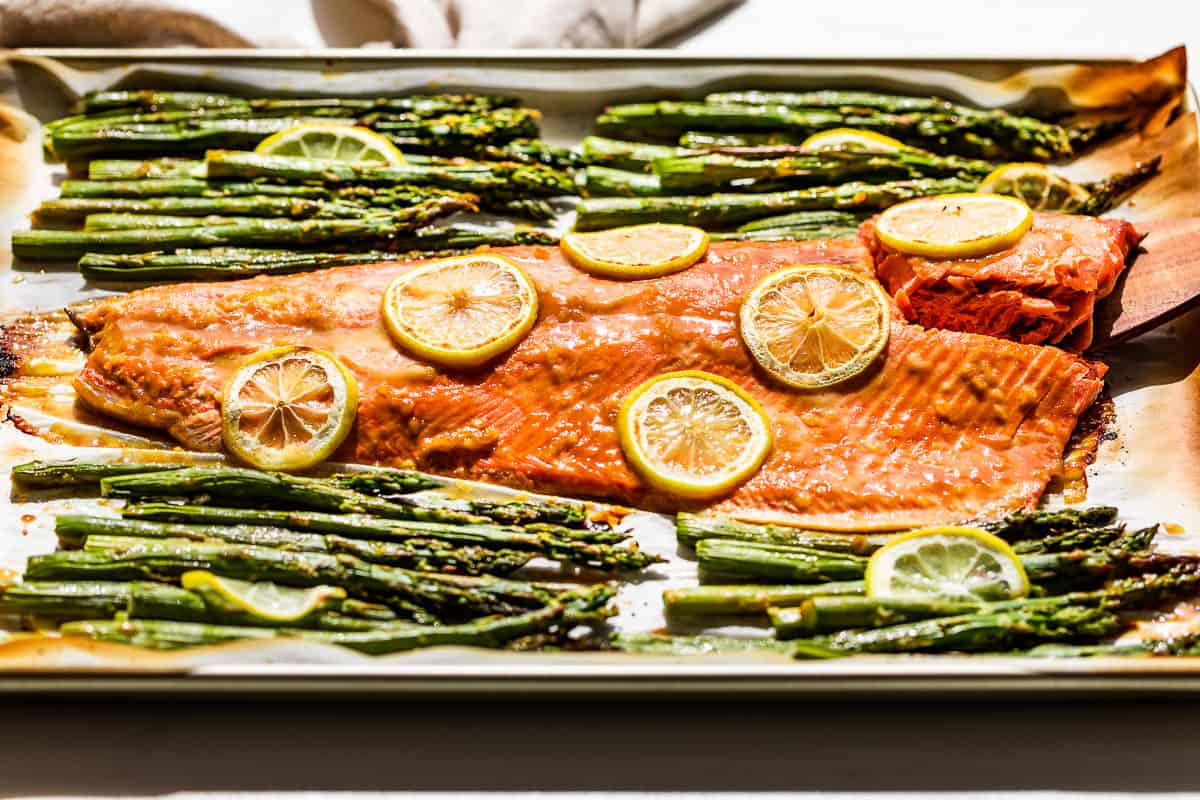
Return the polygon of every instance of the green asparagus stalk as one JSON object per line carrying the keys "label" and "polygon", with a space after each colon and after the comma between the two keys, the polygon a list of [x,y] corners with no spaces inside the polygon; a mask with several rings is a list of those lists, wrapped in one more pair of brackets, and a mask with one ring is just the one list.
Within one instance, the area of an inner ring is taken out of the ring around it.
{"label": "green asparagus stalk", "polygon": [[809,185],[831,185],[850,180],[879,181],[912,179],[930,177],[956,177],[966,180],[980,180],[998,166],[992,162],[908,151],[881,153],[853,150],[831,150],[768,158],[752,155],[718,153],[658,159],[651,166],[659,181],[657,189],[663,194],[675,195],[737,190],[763,191],[762,186],[776,189]]}
{"label": "green asparagus stalk", "polygon": [[375,164],[363,164],[280,156],[268,156],[252,153],[211,149],[206,155],[208,178],[250,179],[255,178],[273,178],[292,181],[310,181],[334,184],[407,184],[439,187],[478,195],[486,199],[517,199],[575,194],[573,179],[564,172],[543,166],[494,163],[479,163],[461,166],[449,166],[410,164],[383,167]]}
{"label": "green asparagus stalk", "polygon": [[51,260],[77,259],[87,253],[130,253],[159,251],[164,249],[221,246],[286,245],[309,247],[352,242],[360,246],[365,243],[389,244],[403,234],[423,227],[434,219],[465,207],[461,202],[449,198],[430,201],[386,215],[353,219],[309,219],[305,220],[261,219],[250,224],[176,229],[97,231],[41,230],[15,231],[12,236],[13,254],[21,258]]}
{"label": "green asparagus stalk", "polygon": [[644,655],[679,656],[768,654],[773,655],[790,654],[793,648],[787,643],[769,638],[743,638],[707,635],[685,636],[673,636],[658,634],[621,633],[614,636],[612,642],[613,648],[623,652]]}
{"label": "green asparagus stalk", "polygon": [[690,224],[702,227],[732,227],[748,221],[790,212],[809,210],[878,210],[911,198],[932,195],[972,191],[976,184],[955,179],[920,179],[879,184],[849,183],[834,187],[821,187],[763,194],[719,194],[691,197],[607,198],[583,199],[577,206],[576,229],[584,231],[651,222]]}
{"label": "green asparagus stalk", "polygon": [[[172,229],[224,225],[242,225],[253,224],[258,218],[254,217],[212,216],[203,217],[157,214],[123,213],[112,213],[103,212],[87,214],[82,228],[86,231],[137,230]],[[133,254],[139,256],[143,254]]]}
{"label": "green asparagus stalk", "polygon": [[253,581],[269,581],[288,586],[315,586],[325,584],[343,587],[352,597],[391,605],[395,601],[414,603],[442,618],[466,619],[489,614],[511,614],[546,605],[561,591],[554,587],[484,576],[475,577],[416,571],[367,563],[353,556],[291,551],[248,545],[188,541],[135,539],[126,547],[102,550],[71,550],[30,557],[26,572],[28,580],[174,580],[190,570],[205,570],[221,576]]}
{"label": "green asparagus stalk", "polygon": [[[529,498],[497,502],[477,500],[464,501],[459,505],[463,510],[489,517],[505,524],[543,523],[566,526],[579,526],[588,520],[588,507],[586,503],[564,498]],[[420,502],[420,498],[406,498],[414,491],[402,472],[370,472],[340,476],[337,481],[344,487],[365,494],[390,500]]]}
{"label": "green asparagus stalk", "polygon": [[60,185],[59,196],[65,198],[105,198],[200,197],[279,196],[330,199],[330,191],[318,186],[282,184],[265,181],[242,182],[232,181],[220,182],[189,178],[147,178],[135,180],[66,180]]}
{"label": "green asparagus stalk", "polygon": [[[146,154],[159,156],[201,152],[210,147],[225,147],[251,150],[266,137],[297,125],[315,122],[337,122],[333,120],[304,116],[250,117],[237,115],[227,118],[200,118],[195,121],[131,123],[116,122],[110,127],[88,123],[56,126],[47,130],[47,148],[52,156],[61,161],[109,156]],[[347,125],[354,120],[345,119]]]}
{"label": "green asparagus stalk", "polygon": [[11,476],[14,481],[29,488],[53,488],[98,485],[103,477],[163,471],[182,468],[187,464],[125,462],[121,461],[101,462],[91,462],[72,459],[61,461],[33,461],[15,465],[12,469]]}
{"label": "green asparagus stalk", "polygon": [[856,232],[861,223],[866,219],[867,215],[836,211],[803,211],[758,219],[741,225],[737,230],[742,233],[751,233],[762,230],[806,228],[835,228]]}
{"label": "green asparagus stalk", "polygon": [[769,607],[783,608],[801,605],[810,598],[827,596],[838,597],[862,595],[866,587],[860,579],[812,584],[790,585],[705,585],[664,590],[663,599],[667,615],[685,617],[724,616],[756,616],[765,614]]}
{"label": "green asparagus stalk", "polygon": [[[32,217],[36,225],[76,224],[95,214],[140,214],[203,217],[251,217],[301,219],[360,219],[371,214],[371,209],[361,204],[300,198],[261,196],[241,196],[237,197],[152,197],[140,199],[126,198],[60,198],[44,201],[34,211]],[[467,198],[447,195],[455,200],[453,210],[473,207]],[[198,218],[193,225],[200,226],[206,221]]]}
{"label": "green asparagus stalk", "polygon": [[858,228],[843,226],[824,227],[819,225],[801,225],[793,227],[767,228],[743,232],[710,232],[710,241],[776,242],[781,241],[800,241],[822,239],[855,238]]}
{"label": "green asparagus stalk", "polygon": [[620,170],[601,166],[587,166],[583,172],[583,195],[590,197],[652,197],[675,194],[682,194],[687,192],[664,191],[659,177],[649,173]]}
{"label": "green asparagus stalk", "polygon": [[798,108],[868,109],[900,114],[919,112],[931,112],[961,116],[967,118],[981,117],[992,119],[1011,117],[1020,124],[1035,125],[1042,121],[1034,116],[1015,116],[1001,109],[984,109],[954,103],[942,97],[897,95],[865,91],[825,90],[802,92],[747,90],[713,93],[704,98],[705,103],[718,104],[784,106]]}
{"label": "green asparagus stalk", "polygon": [[647,172],[656,160],[680,156],[698,155],[705,151],[692,149],[618,140],[595,136],[587,136],[582,140],[581,156],[585,164],[635,172]]}
{"label": "green asparagus stalk", "polygon": [[123,181],[153,179],[194,179],[203,180],[208,176],[204,160],[169,158],[159,158],[150,160],[102,159],[91,160],[88,166],[88,179],[94,181]]}
{"label": "green asparagus stalk", "polygon": [[579,155],[569,148],[554,146],[540,139],[518,138],[504,143],[462,148],[463,156],[482,161],[498,161],[529,164],[539,164],[563,170],[579,167],[581,162]]}
{"label": "green asparagus stalk", "polygon": [[1064,533],[1081,528],[1107,526],[1114,522],[1118,514],[1118,508],[1105,506],[1097,506],[1084,509],[1065,509],[1053,511],[1027,512],[1017,512],[997,521],[981,523],[980,527],[1010,542],[1047,537]]}
{"label": "green asparagus stalk", "polygon": [[608,107],[595,122],[600,133],[660,134],[698,129],[721,131],[780,131],[796,135],[807,135],[823,130],[846,127],[876,131],[936,150],[955,152],[980,158],[1017,159],[1046,161],[1074,156],[1071,138],[1067,129],[1056,124],[994,112],[961,113],[943,110],[894,113],[868,108],[794,108],[783,105],[754,105],[698,103],[665,101]]}
{"label": "green asparagus stalk", "polygon": [[1119,616],[1102,608],[1067,606],[1058,608],[1028,608],[938,618],[866,630],[851,630],[803,642],[817,647],[794,650],[798,657],[810,656],[814,651],[825,650],[837,655],[857,653],[900,653],[962,651],[971,652],[1022,649],[1043,643],[1080,643],[1095,642],[1118,632],[1123,626]]}
{"label": "green asparagus stalk", "polygon": [[875,628],[930,618],[1031,609],[1046,609],[1065,606],[1094,607],[1117,611],[1153,608],[1167,601],[1190,595],[1200,586],[1200,572],[1195,562],[1158,574],[1145,574],[1117,580],[1098,590],[1045,597],[1035,597],[988,603],[948,598],[886,598],[815,595],[791,608],[772,608],[769,613],[778,638],[790,638],[846,629]]}
{"label": "green asparagus stalk", "polygon": [[432,152],[452,152],[465,149],[469,151],[484,145],[502,145],[514,139],[533,138],[539,135],[538,122],[541,113],[528,108],[503,108],[488,112],[451,113],[429,118],[411,114],[368,117],[362,120],[372,129],[387,136],[402,150],[414,150]]}
{"label": "green asparagus stalk", "polygon": [[[280,274],[365,263],[389,262],[435,258],[466,253],[480,247],[498,247],[556,244],[557,238],[552,232],[535,229],[480,228],[476,226],[441,226],[420,229],[414,235],[392,240],[393,251],[336,252],[330,253],[259,249],[220,248],[198,250],[182,248],[172,253],[153,252],[132,254],[87,253],[78,261],[81,274],[90,280],[126,281],[181,280],[224,280],[263,274]],[[138,226],[142,229],[156,227],[152,223]]]}
{"label": "green asparagus stalk", "polygon": [[792,134],[777,131],[771,132],[754,131],[740,132],[687,131],[679,135],[678,144],[685,149],[703,151],[708,150],[741,147],[759,147],[800,146],[808,136],[801,134]]}
{"label": "green asparagus stalk", "polygon": [[848,534],[811,531],[785,526],[747,523],[725,517],[682,512],[676,515],[676,537],[679,544],[694,548],[702,539],[730,539],[748,542],[804,547],[816,550],[855,555],[869,555],[890,541],[892,536],[888,534]]}
{"label": "green asparagus stalk", "polygon": [[1087,550],[1100,549],[1111,545],[1125,533],[1124,525],[1113,525],[1111,526],[1082,528],[1040,539],[1030,539],[1018,541],[1013,544],[1014,551],[1020,554],[1036,554],[1070,552],[1077,550]]}
{"label": "green asparagus stalk", "polygon": [[367,654],[378,655],[434,646],[454,645],[496,648],[515,638],[541,632],[553,627],[563,617],[564,605],[556,603],[542,608],[513,616],[489,616],[466,623],[451,625],[398,625],[367,631],[318,631],[301,629],[219,625],[158,620],[117,619],[110,621],[80,621],[63,624],[59,631],[64,636],[79,636],[155,649],[169,649],[213,645],[247,639],[295,639],[342,646]]}
{"label": "green asparagus stalk", "polygon": [[[288,535],[300,538],[299,530],[333,535],[340,539],[374,540],[378,542],[442,542],[462,548],[482,548],[501,552],[513,551],[532,554],[581,566],[607,570],[638,570],[662,561],[658,557],[625,547],[614,546],[624,535],[605,532],[580,532],[546,525],[520,528],[481,524],[456,525],[388,519],[352,514],[325,514],[318,512],[290,512],[162,504],[128,506],[124,514],[136,519],[160,523],[166,522],[198,527],[215,526],[260,526],[286,530]],[[342,544],[338,552],[351,552],[351,546]]]}
{"label": "green asparagus stalk", "polygon": [[107,90],[87,93],[79,102],[79,112],[86,114],[133,108],[152,110],[230,108],[245,109],[259,113],[279,108],[291,109],[300,106],[317,104],[323,107],[345,107],[349,117],[373,110],[390,110],[398,112],[424,112],[443,113],[451,111],[484,110],[513,106],[518,102],[515,98],[496,95],[451,94],[413,95],[375,99],[315,98],[243,98],[230,95],[201,92],[179,92],[152,90]]}
{"label": "green asparagus stalk", "polygon": [[126,582],[92,581],[49,582],[28,581],[5,586],[0,593],[0,612],[8,614],[25,614],[60,619],[87,618],[104,618],[128,610],[133,595],[141,595],[143,607],[176,608],[179,614],[203,614],[203,604],[196,605],[199,598],[178,587],[154,582]]}
{"label": "green asparagus stalk", "polygon": [[729,582],[729,578],[767,582],[819,583],[829,581],[856,580],[862,578],[865,572],[867,559],[849,554],[827,552],[809,548],[779,546],[720,539],[703,539],[695,545],[702,578],[707,582]]}

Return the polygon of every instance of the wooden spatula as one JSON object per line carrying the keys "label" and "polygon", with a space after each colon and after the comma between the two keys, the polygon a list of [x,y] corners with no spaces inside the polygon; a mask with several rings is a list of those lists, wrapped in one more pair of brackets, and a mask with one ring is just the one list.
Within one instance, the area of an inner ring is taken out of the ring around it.
{"label": "wooden spatula", "polygon": [[1095,350],[1132,337],[1158,326],[1200,304],[1200,217],[1141,223],[1135,227],[1147,234],[1134,261],[1126,270],[1112,293],[1098,303],[1094,316],[1094,335],[1091,349]]}

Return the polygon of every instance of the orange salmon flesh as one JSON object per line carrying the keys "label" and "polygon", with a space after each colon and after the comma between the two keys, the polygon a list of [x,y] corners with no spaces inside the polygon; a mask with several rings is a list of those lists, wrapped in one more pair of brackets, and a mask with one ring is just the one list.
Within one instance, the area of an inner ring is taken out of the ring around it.
{"label": "orange salmon flesh", "polygon": [[521,265],[539,288],[539,321],[520,345],[486,366],[461,373],[435,368],[406,356],[391,340],[380,317],[384,287],[412,263],[374,264],[232,282],[162,286],[107,300],[79,316],[78,324],[92,336],[93,349],[75,383],[84,402],[121,419],[164,430],[190,448],[220,449],[219,407],[223,384],[245,357],[264,348],[296,343],[334,352],[357,377],[361,397],[355,429],[335,458],[424,470],[531,490],[599,498],[662,511],[697,507],[651,490],[631,470],[620,450],[616,426],[620,402],[639,383],[665,372],[699,368],[737,382],[761,403],[772,421],[775,448],[759,472],[727,496],[698,507],[742,518],[837,530],[881,530],[996,516],[1037,503],[1079,418],[1101,391],[1104,366],[1060,350],[957,331],[929,330],[895,318],[886,350],[866,373],[821,391],[799,391],[776,385],[754,363],[739,338],[739,303],[756,282],[787,264],[835,264],[872,275],[872,255],[858,240],[713,244],[704,260],[680,273],[642,281],[615,281],[591,276],[573,267],[555,247],[493,249]]}

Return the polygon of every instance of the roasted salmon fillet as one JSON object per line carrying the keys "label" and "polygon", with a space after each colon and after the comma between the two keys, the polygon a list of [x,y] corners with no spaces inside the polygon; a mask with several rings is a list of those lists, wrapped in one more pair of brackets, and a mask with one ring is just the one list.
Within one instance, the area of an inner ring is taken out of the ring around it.
{"label": "roasted salmon fillet", "polygon": [[163,286],[108,300],[77,317],[94,346],[75,384],[84,402],[123,419],[166,430],[190,448],[219,449],[219,404],[223,383],[244,357],[262,348],[297,343],[334,351],[355,374],[361,390],[357,424],[338,457],[490,481],[525,489],[601,498],[668,512],[688,505],[645,487],[623,459],[615,426],[621,400],[642,381],[671,370],[702,369],[727,377],[758,398],[772,420],[776,443],[762,470],[730,495],[704,506],[744,518],[832,529],[889,529],[991,516],[1036,504],[1079,417],[1098,395],[1105,367],[1060,350],[894,322],[887,349],[869,370],[848,382],[822,391],[797,391],[774,385],[756,366],[739,339],[737,320],[741,299],[759,279],[788,264],[837,264],[869,274],[873,267],[867,249],[856,240],[714,244],[703,261],[683,272],[644,281],[614,281],[587,275],[570,265],[555,247],[495,250],[522,265],[538,287],[541,316],[528,337],[498,361],[470,372],[449,372],[409,359],[391,341],[381,320],[381,297],[388,282],[412,265],[396,262],[226,283]]}
{"label": "roasted salmon fillet", "polygon": [[860,238],[873,254],[879,279],[907,320],[929,327],[974,332],[1034,344],[1059,344],[1080,352],[1091,343],[1093,310],[1096,302],[1110,293],[1141,237],[1127,221],[1070,215],[1037,213],[1030,230],[1015,246],[988,256],[962,259],[933,259],[891,251],[877,236],[873,219],[860,227]]}

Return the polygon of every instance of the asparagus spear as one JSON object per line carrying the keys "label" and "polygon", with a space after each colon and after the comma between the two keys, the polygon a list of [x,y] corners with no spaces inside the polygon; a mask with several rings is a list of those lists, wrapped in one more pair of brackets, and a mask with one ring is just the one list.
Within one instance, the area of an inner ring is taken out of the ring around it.
{"label": "asparagus spear", "polygon": [[967,180],[980,180],[998,166],[993,162],[908,151],[879,153],[856,150],[830,150],[810,153],[802,152],[766,158],[759,155],[716,153],[659,159],[653,162],[652,169],[659,179],[659,189],[664,194],[690,194],[766,185],[777,187],[835,184],[849,180],[898,180],[928,177],[957,177]]}
{"label": "asparagus spear", "polygon": [[985,109],[958,104],[941,97],[898,95],[865,91],[825,90],[803,92],[744,90],[708,94],[703,101],[714,104],[777,105],[799,108],[870,109],[892,113],[931,112],[957,115],[969,118],[980,116],[992,119],[1011,117],[1028,126],[1041,122],[1034,116],[1017,117],[1002,109]]}
{"label": "asparagus spear", "polygon": [[836,228],[856,231],[865,219],[866,215],[837,211],[803,211],[754,220],[740,226],[737,232],[750,233],[761,230],[817,227]]}
{"label": "asparagus spear", "polygon": [[692,150],[710,150],[716,148],[794,146],[800,146],[808,136],[776,131],[772,132],[753,131],[741,132],[687,131],[680,134],[678,142],[681,147]]}
{"label": "asparagus spear", "polygon": [[386,215],[353,219],[308,219],[304,220],[262,219],[247,224],[175,229],[99,231],[33,230],[13,232],[12,252],[20,258],[49,260],[76,259],[89,252],[108,253],[133,253],[175,248],[268,244],[273,245],[315,246],[353,242],[360,245],[366,242],[386,244],[396,240],[398,235],[423,227],[436,218],[463,208],[462,202],[447,198],[427,202]]}
{"label": "asparagus spear", "polygon": [[758,229],[753,231],[739,232],[710,232],[710,241],[736,241],[759,242],[795,241],[822,239],[855,238],[858,228],[841,226],[824,227],[819,225],[798,225],[800,226]]}
{"label": "asparagus spear", "polygon": [[64,180],[60,186],[59,195],[64,198],[109,198],[196,197],[281,196],[326,199],[330,197],[329,191],[319,186],[279,184],[267,181],[240,182],[236,181],[212,182],[202,179],[172,177],[129,180]]}
{"label": "asparagus spear", "polygon": [[88,165],[88,179],[94,181],[137,180],[148,179],[204,179],[208,176],[204,160],[171,158],[167,157],[147,160],[107,159],[94,159]]}
{"label": "asparagus spear", "polygon": [[[613,546],[623,535],[604,532],[586,533],[550,526],[508,527],[493,525],[447,525],[430,522],[416,522],[350,514],[324,514],[317,512],[289,512],[246,509],[149,504],[127,507],[126,515],[142,520],[200,526],[263,526],[286,529],[288,534],[299,537],[294,531],[311,531],[347,539],[376,540],[381,542],[438,541],[460,546],[529,553],[582,566],[604,569],[640,569],[661,561],[658,557],[627,548]],[[338,552],[350,552],[350,546],[344,544]]]}
{"label": "asparagus spear", "polygon": [[861,579],[865,572],[867,559],[853,555],[827,552],[809,548],[776,546],[721,539],[703,539],[696,544],[696,551],[702,576],[706,581],[725,582],[731,577],[752,580],[807,583]]}
{"label": "asparagus spear", "polygon": [[1065,533],[1076,529],[1109,525],[1117,518],[1118,508],[1106,506],[1097,506],[1084,509],[1064,509],[1053,511],[1025,512],[1017,512],[997,521],[980,523],[980,527],[1010,542],[1041,538]]}
{"label": "asparagus spear", "polygon": [[636,172],[646,172],[656,160],[678,156],[697,155],[705,151],[692,149],[618,140],[595,136],[588,136],[583,139],[581,149],[581,157],[586,164]]}
{"label": "asparagus spear", "polygon": [[290,108],[306,104],[319,104],[324,107],[337,106],[346,107],[349,116],[373,109],[411,112],[434,111],[438,113],[457,110],[485,110],[516,105],[518,101],[511,97],[496,95],[456,94],[411,95],[376,99],[314,98],[243,98],[230,95],[201,92],[182,92],[151,90],[106,90],[87,93],[79,102],[80,113],[90,114],[116,109],[138,108],[158,110],[167,109],[243,108],[259,112],[279,107]]}
{"label": "asparagus spear", "polygon": [[214,215],[201,217],[159,214],[148,214],[119,212],[113,213],[101,212],[88,214],[84,221],[83,230],[88,231],[139,230],[190,228],[205,226],[254,224],[256,217],[239,217]]}
{"label": "asparagus spear", "polygon": [[724,517],[682,512],[676,515],[676,537],[679,544],[692,547],[704,539],[732,539],[741,541],[804,547],[824,551],[857,555],[869,555],[890,541],[892,536],[888,534],[845,534],[811,531],[785,526],[747,523]]}
{"label": "asparagus spear", "polygon": [[865,630],[852,630],[804,641],[816,648],[805,647],[792,651],[800,658],[823,650],[838,655],[869,652],[880,653],[1010,650],[1032,647],[1037,644],[1058,642],[1073,643],[1094,642],[1116,633],[1124,626],[1115,613],[1100,608],[1066,606],[1058,608],[1029,608],[946,617]]}
{"label": "asparagus spear", "polygon": [[574,185],[570,176],[564,172],[539,165],[484,163],[456,166],[409,164],[385,167],[376,165],[258,154],[223,150],[211,150],[205,155],[209,178],[275,178],[293,181],[311,181],[335,184],[354,183],[432,186],[476,194],[485,198],[515,199],[575,194]]}
{"label": "asparagus spear", "polygon": [[669,589],[662,592],[666,612],[672,616],[764,615],[769,607],[784,608],[802,604],[810,598],[828,596],[838,597],[862,595],[866,587],[860,579],[813,584],[793,585],[709,585]]}
{"label": "asparagus spear", "polygon": [[515,638],[545,631],[561,620],[564,610],[563,604],[555,603],[539,609],[512,616],[490,616],[457,625],[406,625],[385,627],[369,631],[317,631],[301,629],[219,625],[158,620],[117,619],[110,621],[91,620],[67,623],[59,628],[62,636],[79,636],[157,649],[169,649],[220,644],[245,639],[293,638],[341,646],[369,654],[377,655],[433,646],[454,645],[496,648]]}
{"label": "asparagus spear", "polygon": [[411,149],[438,152],[465,149],[470,150],[483,145],[501,145],[515,139],[537,137],[540,112],[525,108],[503,108],[487,112],[450,113],[431,118],[410,114],[367,117],[362,120],[372,129],[387,136],[402,150]]}
{"label": "asparagus spear", "polygon": [[665,101],[661,102],[610,106],[595,122],[600,133],[650,133],[655,135],[697,129],[724,131],[780,131],[804,136],[826,129],[846,127],[871,130],[894,136],[904,141],[982,158],[1049,160],[1071,157],[1074,153],[1069,132],[1063,126],[1001,113],[980,112],[968,115],[944,110],[895,113],[866,108],[794,108],[783,105],[754,105],[697,103]]}
{"label": "asparagus spear", "polygon": [[628,171],[599,166],[587,166],[583,173],[583,195],[590,197],[650,197],[683,193],[681,192],[664,191],[659,177],[649,173]]}
{"label": "asparagus spear", "polygon": [[101,492],[108,496],[137,499],[202,496],[233,499],[239,501],[279,502],[300,507],[342,513],[369,513],[389,518],[472,524],[485,523],[490,520],[480,515],[442,509],[434,511],[400,502],[382,499],[341,487],[334,482],[276,472],[267,472],[230,467],[205,467],[104,478],[101,482]]}
{"label": "asparagus spear", "polygon": [[657,634],[620,633],[614,636],[612,642],[613,648],[620,651],[644,655],[681,656],[764,654],[790,654],[793,648],[787,643],[769,638],[742,638],[704,635],[690,636],[672,636]]}
{"label": "asparagus spear", "polygon": [[1112,544],[1125,533],[1124,525],[1111,525],[1113,526],[1081,528],[1041,539],[1028,539],[1013,543],[1013,550],[1020,554],[1036,554],[1069,552],[1077,550],[1086,550],[1099,549]]}
{"label": "asparagus spear", "polygon": [[[296,116],[264,117],[247,117],[238,115],[231,118],[198,119],[194,122],[128,123],[106,127],[89,124],[76,124],[56,126],[46,131],[46,145],[51,155],[60,160],[67,160],[131,154],[171,155],[201,152],[209,147],[218,146],[239,149],[251,149],[268,136],[299,124],[336,121],[318,117]],[[354,120],[346,119],[346,125]]]}
{"label": "asparagus spear", "polygon": [[878,184],[848,183],[833,187],[821,187],[763,194],[718,194],[694,197],[596,198],[582,200],[577,206],[576,229],[585,231],[650,222],[678,223],[707,227],[730,227],[752,220],[793,211],[838,209],[843,210],[877,210],[914,197],[971,191],[976,184],[955,179],[919,179]]}
{"label": "asparagus spear", "polygon": [[1099,590],[1044,597],[1035,597],[988,603],[944,598],[871,598],[867,597],[814,595],[790,608],[772,608],[769,613],[778,638],[790,638],[846,629],[874,628],[923,619],[971,614],[1071,606],[1102,608],[1111,611],[1152,608],[1165,601],[1192,594],[1200,583],[1200,573],[1195,562],[1158,574],[1145,574],[1115,581]]}
{"label": "asparagus spear", "polygon": [[[43,201],[34,211],[32,217],[36,225],[76,224],[95,214],[141,214],[203,217],[224,216],[242,218],[253,217],[298,219],[313,218],[336,219],[358,219],[369,215],[371,210],[361,204],[300,198],[261,196],[241,196],[237,197],[152,197],[140,199],[128,198],[60,198]],[[466,198],[455,196],[455,210],[472,207]],[[193,225],[200,226],[205,221],[197,219]]]}
{"label": "asparagus spear", "polygon": [[[460,504],[464,511],[480,514],[508,524],[546,523],[555,525],[576,526],[584,523],[589,515],[587,503],[563,498],[543,498],[527,497],[520,500],[495,502],[478,500],[466,501]],[[339,485],[371,496],[400,501],[421,502],[421,498],[404,497],[415,491],[400,472],[373,472],[345,475],[338,478]]]}
{"label": "asparagus spear", "polygon": [[51,488],[98,485],[103,477],[162,471],[183,468],[185,464],[123,462],[119,461],[105,462],[90,462],[71,459],[62,461],[33,461],[15,465],[10,472],[14,481],[30,488]]}
{"label": "asparagus spear", "polygon": [[353,556],[291,551],[249,545],[171,540],[161,541],[137,539],[126,547],[103,550],[71,550],[30,557],[25,578],[33,580],[173,580],[189,570],[206,570],[222,576],[251,581],[268,581],[290,586],[313,586],[328,584],[342,587],[355,598],[392,604],[395,600],[413,603],[443,618],[470,618],[494,613],[510,614],[547,604],[561,591],[553,587],[484,576],[474,577],[415,571],[367,563]]}

